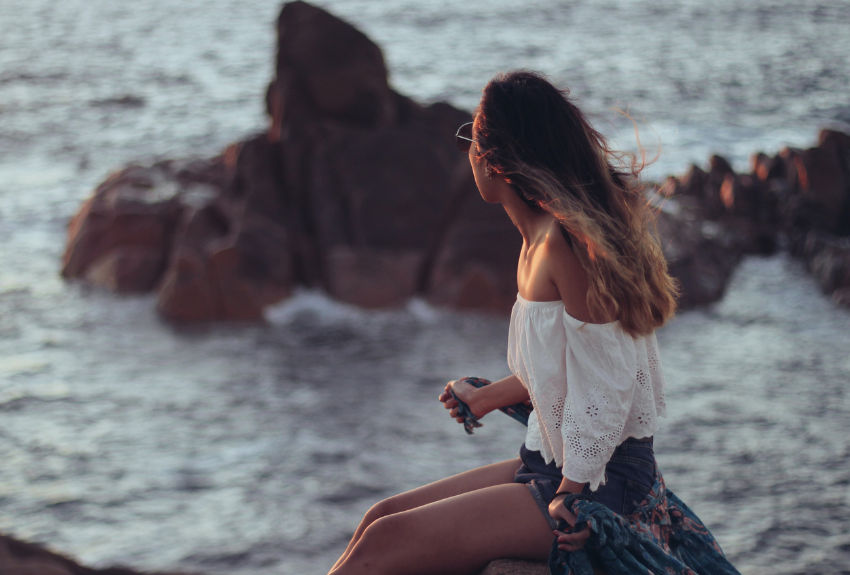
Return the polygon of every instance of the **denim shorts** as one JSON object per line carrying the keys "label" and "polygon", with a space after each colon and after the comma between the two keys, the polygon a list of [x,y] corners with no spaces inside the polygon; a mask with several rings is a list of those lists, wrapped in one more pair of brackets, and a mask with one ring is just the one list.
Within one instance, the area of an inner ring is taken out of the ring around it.
{"label": "denim shorts", "polygon": [[[654,455],[652,437],[643,439],[628,438],[616,448],[605,469],[606,481],[592,492],[586,484],[584,491],[592,500],[604,505],[619,515],[630,515],[648,493],[653,485],[656,465]],[[552,528],[556,528],[556,521],[549,515],[548,506],[558,489],[563,478],[560,467],[556,466],[555,462],[546,463],[539,451],[529,451],[524,443],[519,451],[522,464],[515,474],[514,482],[526,484],[545,518]]]}

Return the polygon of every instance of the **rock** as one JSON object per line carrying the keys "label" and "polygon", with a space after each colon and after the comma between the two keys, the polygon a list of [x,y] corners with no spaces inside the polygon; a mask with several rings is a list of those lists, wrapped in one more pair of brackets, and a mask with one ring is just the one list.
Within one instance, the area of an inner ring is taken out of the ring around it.
{"label": "rock", "polygon": [[348,124],[367,128],[391,124],[396,118],[397,95],[388,86],[386,66],[380,48],[361,32],[352,26],[321,9],[304,2],[297,1],[284,4],[278,20],[278,53],[276,77],[273,83],[270,111],[272,116],[285,125],[291,114],[308,112],[317,117],[326,117]]}
{"label": "rock", "polygon": [[711,237],[717,240],[726,248],[740,254],[771,255],[778,250],[779,244],[775,227],[769,223],[763,223],[745,216],[730,214],[722,217],[714,223],[703,223],[703,227]]}
{"label": "rock", "polygon": [[840,236],[850,235],[850,135],[832,130],[821,130],[818,146],[804,150],[786,148],[780,151],[779,158],[784,162],[786,186],[779,177],[769,182],[768,190],[780,190],[776,197],[779,201],[778,211],[784,231],[788,235],[791,252],[801,256],[809,230],[816,230]]}
{"label": "rock", "polygon": [[[428,109],[414,110],[415,117],[406,124],[364,132],[338,127],[328,131],[328,137],[316,147],[311,191],[313,229],[322,267],[325,288],[331,296],[351,303],[364,304],[363,296],[370,291],[368,308],[398,305],[416,294],[420,287],[419,275],[428,250],[436,241],[451,200],[453,167],[467,160],[453,147],[448,131],[438,131],[433,126],[441,125],[428,119],[438,114]],[[374,265],[384,261],[389,275],[376,274]],[[458,125],[468,117],[464,114],[451,110]]]}
{"label": "rock", "polygon": [[797,148],[785,147],[779,151],[778,157],[783,161],[783,166],[782,171],[785,175],[786,182],[792,193],[799,192],[799,181],[797,171],[797,157],[803,152]]}
{"label": "rock", "polygon": [[448,212],[441,240],[434,248],[427,269],[425,291],[430,302],[436,305],[465,309],[475,309],[505,313],[509,312],[517,297],[516,267],[522,244],[522,238],[500,205],[487,204],[481,200],[467,164],[459,166],[456,176],[456,190],[452,208]]}
{"label": "rock", "polygon": [[827,129],[823,129],[819,134],[818,141],[818,147],[833,156],[842,173],[844,182],[844,207],[839,216],[839,221],[834,233],[841,236],[850,235],[850,134]]}
{"label": "rock", "polygon": [[752,155],[750,160],[751,168],[751,173],[763,182],[774,179],[785,177],[785,165],[781,157],[777,156],[768,156],[762,152]]}
{"label": "rock", "polygon": [[158,310],[164,318],[177,321],[199,321],[222,318],[223,314],[218,299],[218,295],[211,285],[212,281],[206,267],[205,261],[197,254],[180,249],[174,257],[167,276],[159,293]]}
{"label": "rock", "polygon": [[702,199],[705,194],[705,189],[708,182],[708,174],[696,165],[692,165],[689,170],[679,181],[679,185],[677,191],[683,195],[695,197]]}
{"label": "rock", "polygon": [[398,306],[426,288],[425,268],[430,268],[432,246],[438,244],[452,199],[452,172],[467,159],[457,152],[452,135],[458,126],[469,119],[469,114],[442,103],[424,107],[390,89],[381,50],[356,29],[320,9],[299,1],[284,6],[279,21],[279,48],[275,78],[268,92],[268,107],[274,119],[268,137],[281,141],[282,189],[291,216],[287,221],[296,249],[296,276],[301,283],[321,286],[336,299],[368,307]]}
{"label": "rock", "polygon": [[831,294],[837,291],[850,288],[850,247],[830,247],[819,254],[812,260],[810,265],[812,273],[820,283],[825,293]]}
{"label": "rock", "polygon": [[850,308],[850,288],[841,288],[832,293],[832,297],[833,301],[838,305],[845,307]]}
{"label": "rock", "polygon": [[417,291],[417,276],[422,264],[422,255],[420,251],[361,249],[340,246],[330,249],[326,257],[327,271],[327,291],[337,299],[366,308],[396,307],[405,304]]}
{"label": "rock", "polygon": [[288,256],[285,231],[273,222],[266,222],[258,218],[241,222],[238,228],[231,228],[227,219],[216,206],[207,206],[191,214],[178,237],[178,245],[159,293],[158,311],[167,319],[181,321],[225,320],[230,321],[258,321],[262,319],[264,307],[288,296],[292,287],[291,266]]}
{"label": "rock", "polygon": [[[120,567],[113,567],[102,569],[94,569],[82,566],[67,557],[50,551],[38,545],[21,541],[7,535],[0,535],[0,574],[5,575],[141,575],[140,572]],[[158,575],[167,575],[163,573]]]}
{"label": "rock", "polygon": [[478,575],[549,575],[549,570],[547,562],[540,562],[517,559],[501,559],[490,562]]}
{"label": "rock", "polygon": [[824,292],[828,294],[838,294],[834,297],[840,303],[845,301],[844,290],[850,289],[850,237],[842,238],[814,230],[808,233],[803,250],[803,256],[810,271],[819,282]]}
{"label": "rock", "polygon": [[263,308],[288,296],[296,280],[293,249],[286,223],[288,213],[281,191],[281,183],[276,171],[278,167],[278,147],[263,134],[228,149],[223,155],[230,166],[230,174],[217,197],[198,208],[185,210],[185,216],[175,237],[173,254],[159,292],[158,311],[167,319],[181,321],[227,320],[232,321],[260,321],[263,316]]}
{"label": "rock", "polygon": [[732,273],[740,260],[740,253],[734,246],[729,244],[721,226],[713,222],[686,220],[675,215],[669,207],[659,213],[657,224],[659,235],[670,272],[680,282],[681,292],[679,303],[680,309],[687,309],[719,300],[724,293]]}
{"label": "rock", "polygon": [[84,275],[85,279],[90,283],[105,287],[115,292],[146,292],[156,285],[164,268],[165,260],[165,254],[160,250],[155,250],[144,247],[130,246],[126,247],[119,245],[110,250],[90,264]]}
{"label": "rock", "polygon": [[117,292],[148,292],[156,285],[164,271],[174,232],[182,211],[178,196],[181,191],[166,165],[157,165],[149,168],[131,166],[114,174],[101,184],[69,224],[67,245],[63,258],[62,277],[84,279],[91,283],[104,286]]}
{"label": "rock", "polygon": [[[467,159],[456,151],[453,138],[456,127],[468,120],[470,115],[441,102],[425,108],[391,90],[387,82],[385,65],[379,48],[357,30],[321,10],[301,2],[286,4],[279,19],[280,46],[276,77],[269,91],[269,108],[273,116],[272,138],[280,136],[290,211],[298,216],[304,244],[310,247],[319,268],[303,283],[320,285],[335,298],[367,307],[398,306],[419,292],[452,305],[480,307],[481,302],[447,297],[441,292],[431,293],[436,246],[444,244],[442,236],[449,230],[444,223],[454,217],[453,199],[457,192],[453,174],[459,164],[469,171]],[[478,195],[470,178],[464,193]],[[455,286],[458,279],[448,272],[446,279]],[[488,262],[479,262],[486,274]],[[338,97],[348,104],[334,103]],[[466,272],[455,267],[455,275]]]}
{"label": "rock", "polygon": [[809,229],[816,229],[838,234],[839,229],[844,227],[843,217],[848,197],[848,183],[838,159],[831,150],[817,147],[806,150],[794,158],[802,199],[797,218],[797,225]]}
{"label": "rock", "polygon": [[[725,199],[723,195],[724,185],[728,178],[736,178],[735,174],[727,160],[720,156],[715,155],[710,158],[710,168],[708,173],[704,171],[696,165],[692,165],[688,171],[681,178],[672,177],[668,178],[659,190],[661,194],[667,197],[683,197],[693,198],[699,202],[700,210],[699,218],[717,219],[729,210],[723,202],[727,201],[732,202],[732,195]],[[731,190],[726,193],[730,194]]]}
{"label": "rock", "polygon": [[[490,562],[478,575],[549,575],[550,571],[546,562],[538,562],[519,559],[501,559]],[[594,570],[594,575],[605,575],[603,571]]]}
{"label": "rock", "polygon": [[756,179],[751,176],[740,176],[728,171],[725,176],[718,193],[728,213],[754,218],[758,218],[761,205],[761,194]]}
{"label": "rock", "polygon": [[680,179],[675,176],[668,176],[658,190],[661,195],[668,198],[677,197],[682,194],[683,188]]}
{"label": "rock", "polygon": [[[278,20],[279,41],[275,77],[267,92],[267,105],[272,121],[268,132],[229,147],[211,163],[217,168],[187,163],[179,170],[160,173],[154,168],[131,168],[106,183],[73,222],[66,276],[83,278],[118,290],[159,288],[159,312],[170,320],[260,320],[264,307],[288,295],[295,284],[322,287],[335,298],[367,307],[395,306],[426,290],[438,247],[453,215],[453,171],[468,160],[455,149],[453,134],[457,126],[469,119],[469,114],[442,103],[422,106],[390,89],[381,49],[358,30],[324,11],[301,1],[285,4]],[[158,199],[167,183],[173,190],[166,215],[161,204],[148,200],[157,210],[137,226],[142,238],[123,239],[134,230],[107,210],[97,210],[106,195],[132,186]],[[203,183],[215,193],[196,199],[184,191],[188,182]],[[474,259],[486,274],[494,274],[487,261]],[[465,193],[478,195],[470,178]],[[468,298],[443,298],[465,306]],[[504,213],[494,216],[507,223]]]}
{"label": "rock", "polygon": [[704,181],[702,193],[703,203],[706,217],[710,219],[716,219],[725,213],[726,209],[721,196],[721,187],[728,176],[735,176],[730,164],[726,159],[718,155],[712,155],[709,161],[709,171]]}

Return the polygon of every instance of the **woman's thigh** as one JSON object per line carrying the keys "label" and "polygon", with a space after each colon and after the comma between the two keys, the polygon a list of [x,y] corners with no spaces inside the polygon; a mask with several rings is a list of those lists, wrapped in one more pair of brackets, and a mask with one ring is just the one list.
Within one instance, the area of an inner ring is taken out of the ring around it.
{"label": "woman's thigh", "polygon": [[470,574],[497,558],[510,557],[543,560],[547,558],[553,539],[552,531],[525,485],[512,483],[487,487],[442,499],[379,519],[370,526],[350,555],[333,573],[337,575],[372,574],[393,575]]}
{"label": "woman's thigh", "polygon": [[354,533],[346,549],[333,567],[336,568],[345,561],[368,527],[383,517],[406,511],[450,497],[480,489],[513,482],[515,472],[520,466],[519,458],[478,468],[449,477],[389,498],[374,505],[366,514]]}
{"label": "woman's thigh", "polygon": [[519,459],[513,459],[473,469],[423,486],[391,497],[378,504],[381,508],[381,516],[405,511],[444,499],[477,490],[498,485],[513,483],[516,470],[520,467],[521,463]]}

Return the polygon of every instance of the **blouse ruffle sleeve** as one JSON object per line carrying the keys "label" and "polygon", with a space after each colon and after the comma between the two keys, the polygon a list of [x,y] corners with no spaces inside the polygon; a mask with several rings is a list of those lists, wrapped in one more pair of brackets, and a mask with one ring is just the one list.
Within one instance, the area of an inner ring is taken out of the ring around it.
{"label": "blouse ruffle sleeve", "polygon": [[605,479],[605,468],[614,450],[620,442],[633,405],[638,367],[636,341],[616,324],[588,324],[575,319],[564,312],[563,319],[567,334],[565,365],[568,385],[561,429],[563,441],[563,476],[580,483],[589,483],[591,490],[596,490]]}

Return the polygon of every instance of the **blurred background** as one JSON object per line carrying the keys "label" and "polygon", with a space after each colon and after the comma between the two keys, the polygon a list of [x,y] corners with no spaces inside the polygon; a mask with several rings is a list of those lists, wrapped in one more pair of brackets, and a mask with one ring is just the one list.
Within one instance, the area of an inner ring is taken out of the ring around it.
{"label": "blurred background", "polygon": [[[90,565],[127,564],[137,569],[256,574],[325,573],[340,554],[359,519],[375,500],[476,466],[515,457],[526,430],[508,418],[493,415],[469,438],[435,399],[446,381],[470,374],[497,380],[508,374],[505,358],[508,319],[500,314],[448,311],[415,298],[400,308],[370,311],[338,302],[316,289],[301,289],[267,311],[265,325],[176,326],[157,319],[154,295],[120,296],[60,279],[59,272],[68,221],[109,173],[131,162],[216,155],[230,143],[268,129],[264,94],[274,72],[278,0],[194,0],[118,3],[105,0],[0,0],[0,461],[0,531],[59,549]],[[846,2],[665,2],[637,0],[571,2],[336,0],[315,3],[356,26],[383,49],[393,88],[423,104],[446,101],[463,110],[474,109],[482,86],[498,71],[528,66],[567,86],[617,147],[635,149],[633,130],[611,108],[626,109],[639,121],[644,144],[661,155],[644,173],[657,181],[719,153],[744,172],[751,153],[814,145],[818,129],[827,125],[847,132],[850,121],[850,10]],[[657,456],[668,485],[703,518],[733,562],[745,574],[847,573],[850,562],[850,313],[824,294],[799,261],[782,252],[768,257],[745,257],[719,303],[683,313],[658,335],[668,386],[669,414],[657,436]]]}

